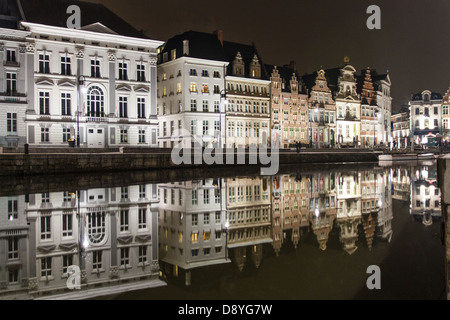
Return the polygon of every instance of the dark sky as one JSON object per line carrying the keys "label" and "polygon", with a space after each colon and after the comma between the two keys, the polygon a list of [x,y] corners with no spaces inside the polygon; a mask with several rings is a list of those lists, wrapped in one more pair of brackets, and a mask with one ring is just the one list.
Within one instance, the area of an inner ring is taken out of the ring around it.
{"label": "dark sky", "polygon": [[[358,70],[368,67],[375,68],[380,74],[389,70],[392,83],[393,109],[397,110],[401,105],[409,101],[411,94],[427,89],[444,94],[450,86],[450,0],[302,0],[228,0],[224,1],[212,0],[169,0],[163,1],[141,0],[85,0],[103,4],[137,28],[145,31],[148,36],[154,39],[164,41],[173,36],[189,30],[212,32],[219,29],[223,30],[225,40],[249,44],[254,42],[265,63],[277,65],[284,65],[294,60],[300,74],[312,73],[322,66],[326,69],[341,66],[345,56],[349,56],[351,64]],[[365,12],[370,5],[378,5],[381,10],[381,30],[369,30],[366,26],[366,22],[370,15]]]}

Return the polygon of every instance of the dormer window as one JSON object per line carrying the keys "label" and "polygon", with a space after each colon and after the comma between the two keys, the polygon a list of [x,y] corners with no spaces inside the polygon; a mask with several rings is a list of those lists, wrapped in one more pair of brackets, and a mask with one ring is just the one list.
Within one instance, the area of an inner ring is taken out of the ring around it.
{"label": "dormer window", "polygon": [[238,52],[234,61],[233,66],[233,75],[236,76],[244,76],[244,62],[240,53],[241,52]]}

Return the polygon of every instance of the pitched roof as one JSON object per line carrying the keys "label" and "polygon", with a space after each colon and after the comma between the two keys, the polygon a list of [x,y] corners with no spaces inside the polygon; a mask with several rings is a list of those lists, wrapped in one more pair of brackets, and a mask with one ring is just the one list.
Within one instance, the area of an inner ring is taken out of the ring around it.
{"label": "pitched roof", "polygon": [[105,28],[98,28],[98,22],[111,30],[120,35],[137,38],[148,39],[148,37],[136,29],[128,23],[103,5],[102,4],[90,3],[77,0],[16,0],[22,9],[23,13],[21,20],[29,22],[59,27],[67,27],[67,20],[70,16],[67,12],[67,8],[71,5],[75,5],[79,6],[81,13],[81,24],[82,28],[88,26],[88,30],[99,32],[105,32]]}
{"label": "pitched roof", "polygon": [[227,57],[227,58],[230,63],[228,66],[228,74],[231,75],[233,68],[233,63],[235,59],[238,52],[240,53],[245,64],[245,68],[244,75],[246,77],[250,77],[250,65],[255,55],[256,55],[261,65],[261,80],[270,80],[270,76],[267,71],[265,67],[261,57],[258,52],[254,44],[250,45],[237,43],[236,42],[224,41],[223,44],[223,48]]}
{"label": "pitched roof", "polygon": [[[431,92],[431,96],[430,99],[433,100],[442,100],[443,98],[442,94],[435,92]],[[422,92],[420,92],[412,95],[412,101],[421,101],[422,99]]]}
{"label": "pitched roof", "polygon": [[[338,82],[339,82],[339,78],[341,75],[341,71],[342,67],[338,67],[336,68],[328,69],[324,69],[325,73],[325,77],[327,81],[327,85],[330,90],[331,90],[333,96],[333,100],[335,98],[335,94],[339,91]],[[316,72],[314,72],[314,73],[301,76],[301,79],[309,93],[310,93],[312,88],[315,84],[316,78],[318,74],[317,70]]]}
{"label": "pitched roof", "polygon": [[265,68],[268,74],[269,78],[269,80],[272,75],[272,73],[276,66],[281,79],[284,84],[284,89],[282,86],[282,91],[287,92],[291,92],[290,83],[293,75],[294,73],[296,77],[298,82],[299,82],[298,87],[299,93],[302,93],[302,90],[304,86],[301,82],[300,80],[301,80],[299,75],[296,71],[295,69],[288,65],[280,66],[282,67],[268,64],[264,64]]}
{"label": "pitched roof", "polygon": [[[175,36],[169,39],[164,45],[161,54],[168,53],[169,55],[172,50],[176,50],[176,57],[187,56],[202,59],[228,62],[228,60],[219,40],[215,34],[195,31],[191,30]],[[189,41],[189,50],[188,54],[184,54],[183,47],[185,39]]]}

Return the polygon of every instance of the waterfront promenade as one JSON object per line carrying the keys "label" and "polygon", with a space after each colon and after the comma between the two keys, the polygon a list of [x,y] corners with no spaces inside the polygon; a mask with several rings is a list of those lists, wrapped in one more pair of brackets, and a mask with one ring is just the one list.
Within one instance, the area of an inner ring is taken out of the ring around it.
{"label": "waterfront promenade", "polygon": [[[223,159],[222,164],[215,163],[211,165],[202,160],[202,164],[195,160],[193,151],[190,163],[175,164],[172,160],[172,151],[168,149],[140,149],[134,148],[92,149],[61,148],[47,149],[36,149],[29,150],[27,154],[11,150],[4,150],[0,155],[0,176],[21,175],[39,175],[52,174],[112,172],[142,170],[181,169],[193,168],[251,166],[268,167],[271,166],[261,160],[257,153],[247,151],[240,159],[236,153],[230,157],[226,153],[216,154],[215,159]],[[315,164],[336,163],[356,163],[377,162],[380,151],[370,151],[362,149],[303,149],[298,152],[294,150],[280,150],[278,159],[274,158],[270,161],[279,161],[280,165],[317,163]]]}

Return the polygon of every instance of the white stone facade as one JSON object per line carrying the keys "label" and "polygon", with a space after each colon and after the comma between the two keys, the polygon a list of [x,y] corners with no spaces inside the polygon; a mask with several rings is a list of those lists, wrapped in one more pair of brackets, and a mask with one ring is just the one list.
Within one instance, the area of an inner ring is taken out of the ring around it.
{"label": "white stone facade", "polygon": [[100,24],[96,24],[95,31],[90,31],[89,26],[79,30],[54,27],[24,22],[22,26],[30,32],[26,39],[26,69],[28,104],[26,112],[27,142],[33,146],[68,146],[68,139],[76,139],[80,136],[80,146],[102,148],[106,147],[129,146],[157,147],[156,132],[157,128],[156,107],[156,49],[162,42],[151,40],[139,39],[99,32],[98,30],[110,30]]}
{"label": "white stone facade", "polygon": [[195,143],[210,147],[219,145],[220,141],[225,145],[225,98],[223,94],[225,87],[225,75],[227,62],[217,61],[187,57],[173,57],[174,59],[164,62],[164,60],[158,66],[158,89],[159,147],[168,148],[180,144],[185,147],[192,147]]}

